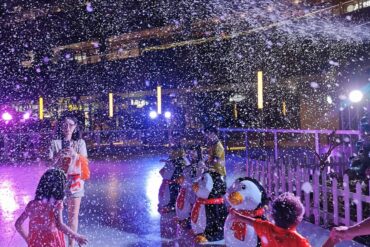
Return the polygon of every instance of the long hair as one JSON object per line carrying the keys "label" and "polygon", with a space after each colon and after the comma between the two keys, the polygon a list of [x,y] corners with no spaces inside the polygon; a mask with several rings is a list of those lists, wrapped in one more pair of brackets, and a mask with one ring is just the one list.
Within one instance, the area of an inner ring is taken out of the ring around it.
{"label": "long hair", "polygon": [[45,199],[49,200],[52,198],[56,200],[63,200],[65,195],[64,189],[65,191],[66,182],[67,182],[65,173],[61,170],[60,169],[52,168],[53,169],[48,169],[42,176],[37,187],[36,191],[35,200],[41,200]]}
{"label": "long hair", "polygon": [[82,133],[80,130],[79,122],[77,118],[74,115],[65,113],[65,114],[62,115],[58,121],[56,126],[55,139],[60,139],[61,141],[64,137],[63,130],[63,123],[67,118],[72,120],[75,122],[76,126],[75,130],[72,135],[71,139],[75,141],[76,141],[82,138]]}

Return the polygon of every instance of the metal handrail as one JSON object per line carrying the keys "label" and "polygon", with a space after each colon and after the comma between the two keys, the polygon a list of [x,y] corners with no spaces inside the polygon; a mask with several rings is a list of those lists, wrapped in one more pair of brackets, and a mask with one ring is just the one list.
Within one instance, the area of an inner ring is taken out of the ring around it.
{"label": "metal handrail", "polygon": [[[220,128],[219,131],[223,132],[224,144],[226,147],[226,132],[240,132],[245,133],[245,143],[246,157],[249,158],[249,148],[248,133],[270,133],[274,134],[274,160],[278,160],[279,156],[278,139],[278,134],[313,134],[315,139],[315,152],[320,155],[320,147],[319,134],[325,134],[330,135],[334,130],[305,130],[283,129],[257,129],[235,128],[231,129],[227,128]],[[340,135],[347,135],[351,136],[355,135],[359,137],[361,133],[357,130],[336,130],[335,129],[335,134]],[[350,145],[351,153],[353,153],[352,145]]]}
{"label": "metal handrail", "polygon": [[[108,130],[88,131],[82,132],[88,142],[98,149],[103,146],[112,144],[123,145],[145,145],[145,138],[149,138],[149,145],[151,140],[162,141],[157,145],[168,144],[171,130],[167,129],[157,129],[153,132],[142,129],[131,129],[127,130]],[[319,155],[320,151],[320,135],[330,135],[334,130],[311,130],[289,129],[258,129],[236,128],[220,128],[219,130],[223,137],[226,151],[227,149],[227,133],[242,133],[244,136],[244,147],[246,151],[246,157],[249,157],[250,141],[252,137],[248,137],[248,133],[269,133],[273,134],[273,141],[274,157],[277,161],[279,157],[279,135],[284,134],[305,134],[314,135],[315,141],[315,150]],[[41,148],[45,145],[47,140],[51,138],[52,132],[31,132],[29,133],[16,133],[0,134],[0,140],[3,144],[0,148],[2,151],[2,156],[8,157],[10,151],[20,145],[24,137],[30,137],[37,147]],[[352,144],[352,136],[359,136],[360,132],[356,130],[336,130],[335,134],[342,135],[349,135]],[[200,129],[184,129],[183,132],[193,137],[193,131],[200,133]],[[237,141],[241,139],[234,137],[233,141]],[[352,145],[350,145],[351,153],[353,152]],[[163,135],[163,133],[168,133],[168,135]],[[197,139],[195,135],[193,139]],[[160,136],[162,138],[156,138]]]}

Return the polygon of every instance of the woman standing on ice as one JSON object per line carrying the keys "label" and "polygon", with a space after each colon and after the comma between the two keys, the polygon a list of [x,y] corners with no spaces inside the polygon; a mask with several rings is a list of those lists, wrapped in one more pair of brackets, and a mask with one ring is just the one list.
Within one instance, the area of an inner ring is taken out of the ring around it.
{"label": "woman standing on ice", "polygon": [[[49,149],[49,158],[51,161],[51,165],[61,169],[67,174],[67,182],[66,194],[67,198],[68,224],[73,231],[77,231],[78,227],[78,217],[80,208],[81,200],[84,195],[84,182],[91,176],[88,168],[87,151],[85,141],[81,138],[81,134],[78,128],[78,122],[76,118],[72,116],[67,115],[62,117],[57,126],[56,138],[52,140]],[[74,240],[69,237],[68,246],[70,247],[74,247]]]}

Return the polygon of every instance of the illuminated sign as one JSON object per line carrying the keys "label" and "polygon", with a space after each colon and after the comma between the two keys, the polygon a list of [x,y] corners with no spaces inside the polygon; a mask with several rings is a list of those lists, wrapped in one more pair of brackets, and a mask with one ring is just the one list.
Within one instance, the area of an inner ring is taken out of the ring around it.
{"label": "illuminated sign", "polygon": [[143,108],[145,106],[149,104],[149,102],[145,100],[139,99],[132,99],[130,103],[132,105],[137,107],[138,108]]}

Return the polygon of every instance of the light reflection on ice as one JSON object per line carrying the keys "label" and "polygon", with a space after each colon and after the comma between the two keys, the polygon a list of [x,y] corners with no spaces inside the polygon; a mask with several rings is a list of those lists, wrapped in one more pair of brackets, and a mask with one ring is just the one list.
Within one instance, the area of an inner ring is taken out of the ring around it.
{"label": "light reflection on ice", "polygon": [[162,180],[162,178],[159,173],[160,168],[156,168],[151,172],[146,180],[146,196],[148,200],[150,203],[149,208],[149,212],[151,217],[156,218],[160,216],[157,210],[158,200],[158,193]]}
{"label": "light reflection on ice", "polygon": [[15,193],[13,185],[10,181],[4,180],[6,181],[1,182],[0,185],[0,204],[1,214],[5,222],[6,221],[13,221],[14,219],[14,213],[19,207],[19,206],[15,199]]}
{"label": "light reflection on ice", "polygon": [[27,205],[32,199],[30,195],[24,195],[22,198],[24,206],[25,205]]}
{"label": "light reflection on ice", "polygon": [[112,203],[116,203],[118,199],[119,191],[119,181],[117,177],[115,176],[109,176],[108,181],[108,198],[111,202]]}

